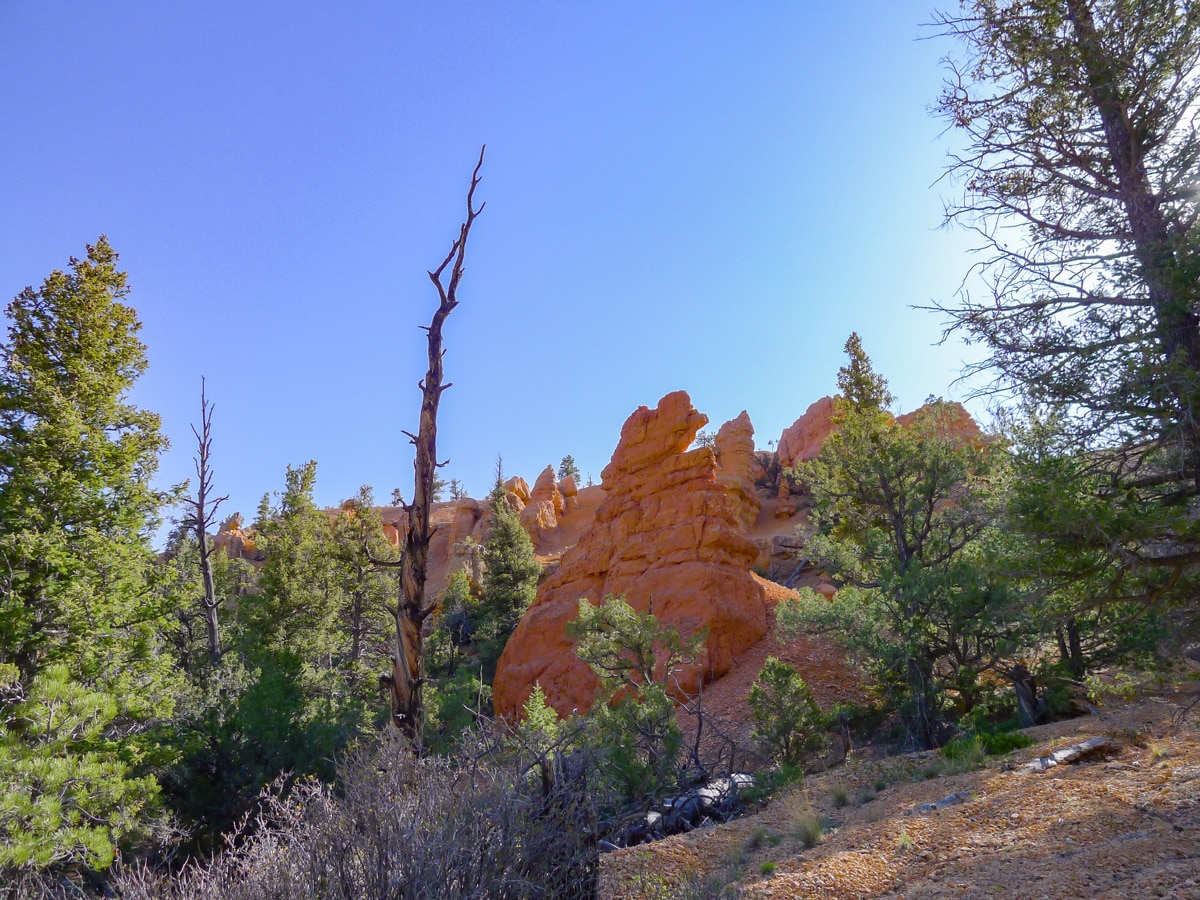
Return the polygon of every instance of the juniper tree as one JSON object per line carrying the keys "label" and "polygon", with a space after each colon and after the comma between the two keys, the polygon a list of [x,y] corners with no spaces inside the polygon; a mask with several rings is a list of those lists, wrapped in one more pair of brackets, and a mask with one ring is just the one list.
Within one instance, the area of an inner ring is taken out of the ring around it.
{"label": "juniper tree", "polygon": [[1155,601],[1194,596],[1196,566],[1200,559],[1200,329],[1200,223],[1197,218],[1200,154],[1200,5],[1185,0],[974,0],[935,22],[958,46],[936,112],[961,141],[948,167],[964,194],[948,206],[947,221],[964,224],[980,235],[982,292],[963,291],[959,303],[945,308],[951,327],[988,350],[978,369],[995,374],[994,389],[1015,391],[1040,418],[1060,420],[1069,482],[1091,484],[1094,499],[1065,517],[1054,504],[1024,525],[1046,539],[1047,565],[1056,557],[1055,547],[1077,547],[1104,574],[1092,599]]}

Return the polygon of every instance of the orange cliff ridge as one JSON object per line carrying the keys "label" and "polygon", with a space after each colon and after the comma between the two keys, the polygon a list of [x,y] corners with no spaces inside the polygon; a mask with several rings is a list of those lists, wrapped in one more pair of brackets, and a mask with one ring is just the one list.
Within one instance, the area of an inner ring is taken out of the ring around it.
{"label": "orange cliff ridge", "polygon": [[[550,705],[563,714],[590,709],[598,680],[574,652],[564,626],[575,617],[581,597],[598,603],[605,595],[623,595],[640,613],[648,610],[686,636],[707,628],[707,657],[703,664],[681,674],[680,685],[685,691],[729,671],[738,655],[762,638],[768,627],[766,592],[748,571],[760,552],[748,535],[742,517],[749,515],[747,496],[754,493],[752,428],[746,415],[725,433],[723,453],[708,447],[688,449],[708,418],[694,408],[688,395],[681,391],[666,395],[653,410],[642,406],[627,419],[611,461],[601,475],[604,498],[590,526],[574,545],[564,551],[558,568],[539,586],[537,597],[511,637],[499,661],[494,684],[494,703],[498,715],[514,716],[536,684],[540,684]],[[726,470],[718,464],[718,454],[730,464]]]}

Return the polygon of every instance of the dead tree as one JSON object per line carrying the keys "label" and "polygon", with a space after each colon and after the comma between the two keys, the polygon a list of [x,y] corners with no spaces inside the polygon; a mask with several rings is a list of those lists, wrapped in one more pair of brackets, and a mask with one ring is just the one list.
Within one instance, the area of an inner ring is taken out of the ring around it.
{"label": "dead tree", "polygon": [[203,583],[203,596],[200,602],[205,622],[210,663],[217,664],[221,656],[218,610],[221,601],[216,597],[207,533],[214,523],[218,506],[226,500],[227,496],[210,499],[212,484],[212,474],[209,465],[211,450],[211,423],[213,407],[206,400],[205,381],[202,377],[201,404],[201,422],[199,431],[193,424],[192,429],[197,441],[198,451],[194,460],[198,483],[195,498],[186,498],[185,503],[192,510],[184,521],[184,526],[192,530],[197,540],[199,551],[199,565]]}
{"label": "dead tree", "polygon": [[[467,215],[450,250],[438,268],[428,274],[438,293],[440,302],[429,326],[421,326],[428,334],[428,371],[419,385],[422,395],[418,433],[403,432],[415,448],[414,465],[415,475],[413,501],[405,506],[407,518],[398,602],[393,612],[396,628],[396,641],[392,657],[392,672],[381,677],[381,682],[389,689],[392,723],[415,748],[420,744],[423,710],[422,625],[436,605],[436,599],[425,599],[429,545],[433,530],[429,521],[436,470],[447,463],[436,461],[437,416],[441,394],[452,385],[443,382],[442,328],[447,317],[458,304],[457,290],[462,278],[468,236],[475,219],[485,206],[474,207],[474,197],[484,156],[484,146],[473,172],[467,196]],[[448,282],[442,279],[449,267]]]}

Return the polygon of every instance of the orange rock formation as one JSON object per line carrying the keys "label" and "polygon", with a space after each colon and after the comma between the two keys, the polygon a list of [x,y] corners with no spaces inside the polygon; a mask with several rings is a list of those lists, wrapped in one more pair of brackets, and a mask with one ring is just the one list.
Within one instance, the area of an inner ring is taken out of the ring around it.
{"label": "orange rock formation", "polygon": [[[811,404],[803,415],[782,432],[777,448],[778,458],[781,467],[786,469],[798,463],[815,458],[820,452],[825,440],[833,430],[834,398],[824,397]],[[961,403],[953,402],[946,404],[948,414],[942,424],[947,433],[962,440],[972,440],[980,436],[980,429],[970,414]],[[908,426],[916,417],[929,408],[927,404],[911,412],[898,416],[895,421],[902,426]]]}
{"label": "orange rock formation", "polygon": [[[758,553],[739,518],[741,511],[728,486],[718,479],[717,456],[709,447],[687,450],[707,418],[693,407],[686,392],[665,395],[654,411],[642,406],[627,419],[611,461],[601,475],[605,498],[586,533],[563,554],[559,567],[539,588],[537,598],[508,643],[499,662],[494,685],[495,708],[500,715],[513,716],[538,682],[550,703],[561,713],[590,708],[598,681],[575,654],[563,627],[576,616],[580,597],[597,603],[606,595],[624,595],[637,610],[645,612],[653,599],[654,614],[686,635],[708,628],[705,665],[683,674],[683,689],[694,688],[701,677],[715,678],[730,670],[738,656],[762,637],[768,626],[766,594],[748,570]],[[742,441],[730,436],[746,429],[740,424],[727,433],[728,458],[738,460]]]}
{"label": "orange rock formation", "polygon": [[821,398],[810,405],[804,414],[783,431],[777,445],[778,459],[781,467],[785,469],[793,466],[797,463],[815,458],[819,453],[825,439],[833,429],[832,418],[834,411],[833,398],[827,396]]}
{"label": "orange rock formation", "polygon": [[242,559],[257,561],[262,559],[262,555],[257,551],[253,529],[242,529],[243,518],[240,513],[234,513],[222,523],[217,533],[213,538],[213,545],[215,550],[222,551],[231,559]]}
{"label": "orange rock formation", "polygon": [[754,484],[764,473],[756,457],[754,442],[754,429],[747,412],[743,410],[739,416],[721,426],[715,438],[714,447],[718,469],[717,479],[725,487],[734,501],[739,519],[745,528],[750,529],[756,522],[762,503]]}
{"label": "orange rock formation", "polygon": [[564,495],[560,490],[556,480],[555,471],[552,465],[548,465],[539,475],[530,493],[530,501],[535,503],[540,502],[550,502],[556,517],[563,515],[566,510],[566,505]]}
{"label": "orange rock formation", "polygon": [[574,476],[568,474],[559,484],[559,488],[563,496],[566,511],[572,511],[579,508],[579,498],[578,500],[579,489],[576,483]]}
{"label": "orange rock formation", "polygon": [[530,501],[531,493],[528,484],[524,479],[515,475],[504,483],[507,498],[511,506],[520,513]]}
{"label": "orange rock formation", "polygon": [[[981,431],[978,425],[970,414],[961,403],[951,402],[944,405],[945,413],[938,423],[939,428],[948,436],[954,438],[963,443],[974,441],[981,437]],[[916,417],[929,408],[928,404],[911,412],[898,416],[896,420],[899,425],[906,426],[912,423]]]}
{"label": "orange rock formation", "polygon": [[559,490],[553,466],[548,465],[539,475],[529,495],[525,508],[521,510],[521,524],[534,540],[535,544],[541,541],[545,534],[557,528],[559,517],[566,513],[566,504],[564,496]]}

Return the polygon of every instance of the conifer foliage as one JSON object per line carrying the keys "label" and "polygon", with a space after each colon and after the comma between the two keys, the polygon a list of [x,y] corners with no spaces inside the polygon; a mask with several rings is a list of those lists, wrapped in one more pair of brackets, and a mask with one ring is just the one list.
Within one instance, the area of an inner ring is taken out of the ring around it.
{"label": "conifer foliage", "polygon": [[963,440],[953,432],[952,409],[941,400],[929,404],[903,426],[885,408],[891,399],[885,379],[875,373],[855,334],[845,343],[848,360],[837,379],[845,394],[835,401],[835,430],[826,440],[818,457],[797,467],[798,478],[812,486],[819,532],[810,546],[811,558],[844,583],[837,605],[819,604],[813,609],[818,618],[842,613],[838,629],[870,662],[882,682],[896,686],[911,742],[924,748],[941,740],[940,692],[961,673],[967,675],[993,661],[993,652],[1009,625],[997,619],[1004,593],[986,580],[973,556],[996,516],[993,486],[1001,455],[993,445]]}
{"label": "conifer foliage", "polygon": [[157,416],[131,404],[128,393],[147,365],[135,311],[123,302],[129,290],[113,249],[102,236],[83,259],[71,259],[68,271],[54,271],[38,289],[25,288],[5,310],[11,323],[0,353],[0,707],[5,730],[0,745],[0,845],[7,848],[0,863],[12,866],[58,864],[107,866],[118,843],[139,833],[153,820],[158,786],[145,772],[157,750],[144,725],[171,710],[169,658],[157,650],[156,625],[166,611],[147,601],[146,576],[153,559],[148,539],[162,497],[150,486],[164,440]]}
{"label": "conifer foliage", "polygon": [[488,682],[494,673],[495,664],[524,612],[533,602],[542,568],[536,558],[532,540],[521,524],[520,516],[507,501],[502,483],[498,479],[490,497],[491,528],[483,552],[485,568],[476,637]]}
{"label": "conifer foliage", "polygon": [[1089,484],[1094,502],[1070,516],[1057,516],[1052,505],[1029,528],[1046,541],[1042,569],[1055,565],[1059,549],[1092,555],[1086,567],[1065,566],[1068,579],[1082,568],[1106,570],[1099,595],[1153,604],[1172,597],[1194,605],[1200,549],[1200,324],[1200,216],[1196,175],[1200,153],[1200,5],[1182,0],[971,0],[934,23],[957,44],[936,112],[961,141],[949,169],[964,191],[947,209],[947,220],[965,225],[980,237],[983,290],[963,291],[959,302],[946,308],[950,327],[987,350],[977,367],[1026,401],[1035,422],[1057,422],[1067,485]]}

